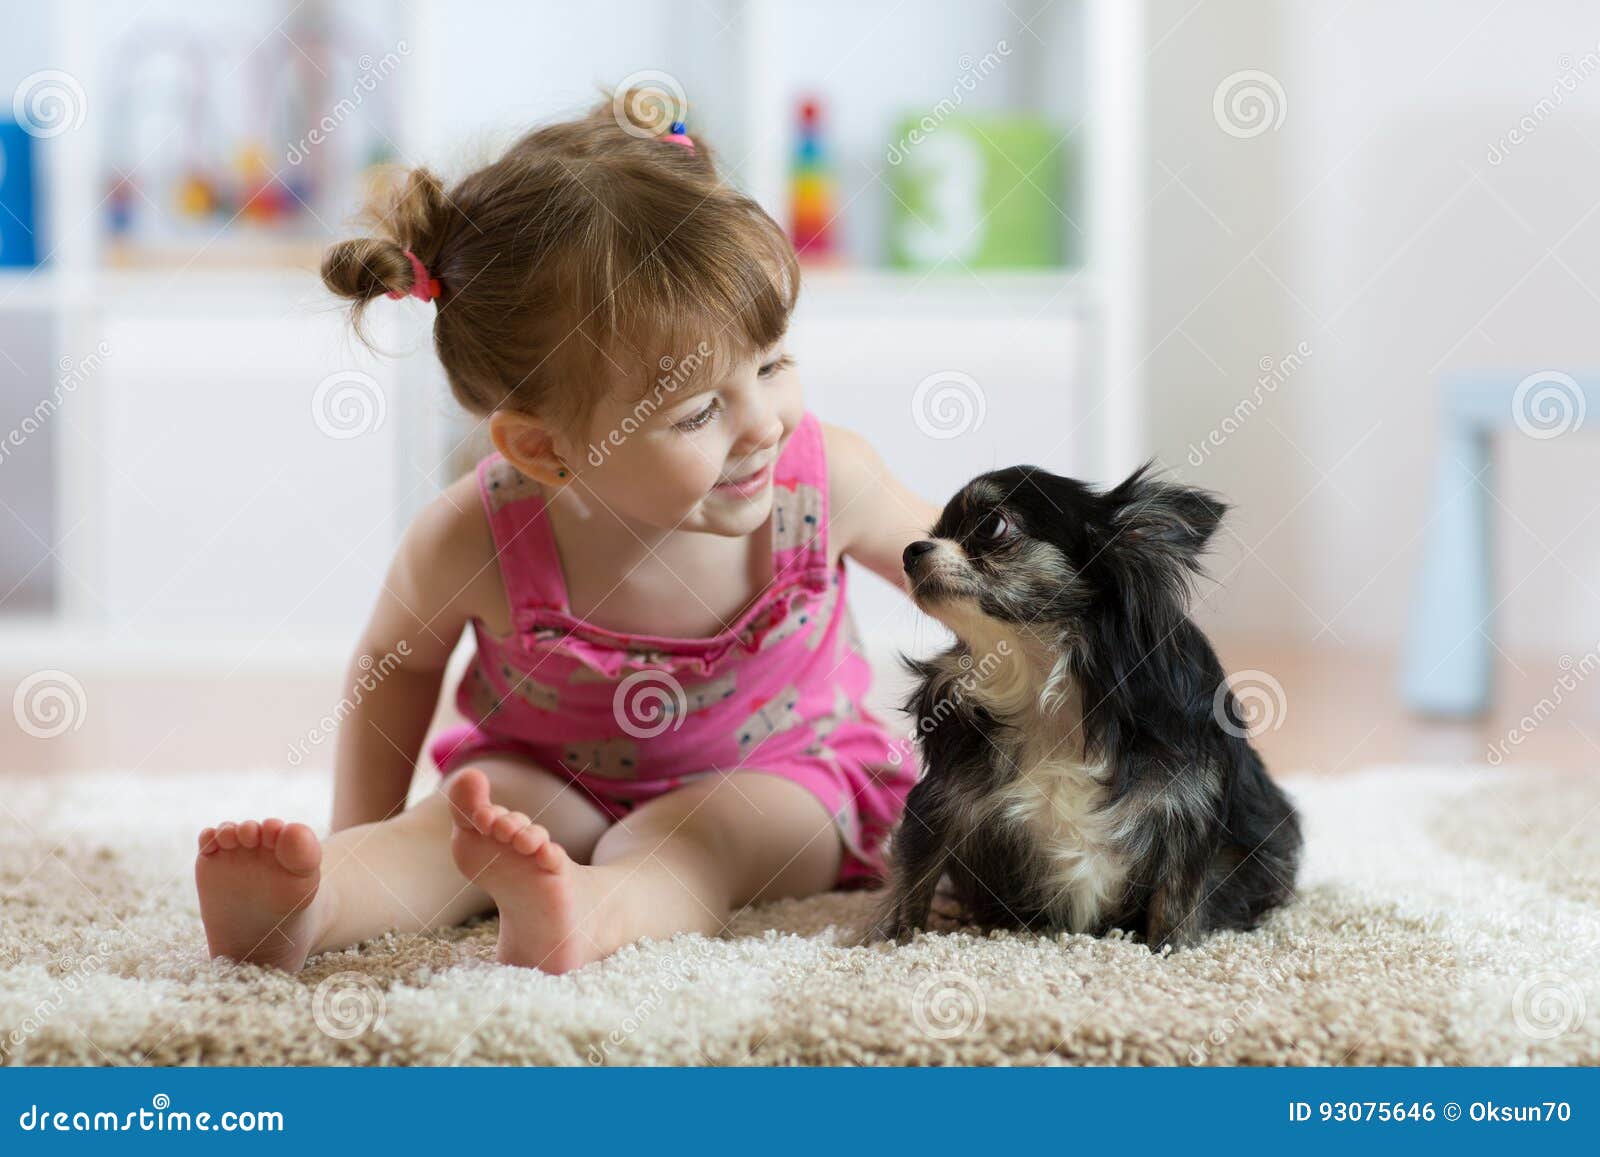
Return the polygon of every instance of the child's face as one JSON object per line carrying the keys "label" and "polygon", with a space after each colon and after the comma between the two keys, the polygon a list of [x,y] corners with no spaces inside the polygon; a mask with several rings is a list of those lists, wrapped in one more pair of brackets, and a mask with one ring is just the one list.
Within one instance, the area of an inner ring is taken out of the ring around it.
{"label": "child's face", "polygon": [[736,536],[752,533],[768,519],[772,504],[772,472],[782,447],[804,414],[801,384],[781,344],[736,362],[721,359],[703,374],[681,380],[665,371],[641,399],[628,391],[616,391],[595,409],[586,445],[563,449],[567,461],[576,465],[587,497],[603,503],[616,514],[650,526]]}

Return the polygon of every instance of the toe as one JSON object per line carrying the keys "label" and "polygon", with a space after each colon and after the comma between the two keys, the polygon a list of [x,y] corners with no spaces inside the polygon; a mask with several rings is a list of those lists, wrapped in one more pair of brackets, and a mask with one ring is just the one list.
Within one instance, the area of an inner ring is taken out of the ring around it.
{"label": "toe", "polygon": [[304,823],[292,823],[283,827],[274,850],[279,864],[286,870],[299,875],[306,875],[316,870],[320,864],[321,854],[320,844],[312,830]]}
{"label": "toe", "polygon": [[246,849],[256,849],[260,844],[261,827],[259,822],[251,820],[240,824],[238,828],[238,835],[240,846]]}
{"label": "toe", "polygon": [[561,845],[553,841],[547,839],[542,847],[538,848],[530,857],[535,864],[542,869],[549,872],[558,872],[563,870],[569,862],[567,855]]}
{"label": "toe", "polygon": [[448,782],[445,789],[448,798],[451,803],[454,822],[460,827],[474,826],[476,814],[489,803],[489,788],[487,779],[481,771],[475,768],[467,768],[455,774]]}
{"label": "toe", "polygon": [[548,839],[548,831],[540,825],[531,823],[515,834],[510,842],[512,849],[523,855],[531,855],[540,849]]}
{"label": "toe", "polygon": [[285,825],[282,819],[274,817],[262,821],[261,828],[261,845],[271,850],[276,847],[279,838]]}
{"label": "toe", "polygon": [[236,850],[238,845],[237,825],[230,820],[219,826],[216,832],[215,838],[218,845],[222,850]]}
{"label": "toe", "polygon": [[503,814],[496,818],[490,832],[497,841],[507,843],[516,835],[531,824],[531,819],[523,813],[514,811]]}
{"label": "toe", "polygon": [[215,840],[216,829],[212,827],[205,827],[199,835],[198,842],[201,854],[209,854],[218,850]]}

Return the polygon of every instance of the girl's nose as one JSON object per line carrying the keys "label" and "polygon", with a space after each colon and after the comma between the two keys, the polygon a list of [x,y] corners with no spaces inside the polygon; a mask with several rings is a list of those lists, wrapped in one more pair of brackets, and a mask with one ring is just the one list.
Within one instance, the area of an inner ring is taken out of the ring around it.
{"label": "girl's nose", "polygon": [[781,442],[784,431],[782,419],[776,408],[768,406],[758,413],[753,415],[744,440],[752,452],[760,452],[774,447]]}

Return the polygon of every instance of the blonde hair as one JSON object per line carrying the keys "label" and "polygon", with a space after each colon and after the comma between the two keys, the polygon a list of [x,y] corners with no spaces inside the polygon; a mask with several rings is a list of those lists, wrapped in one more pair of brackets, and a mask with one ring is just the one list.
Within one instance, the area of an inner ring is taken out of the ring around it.
{"label": "blonde hair", "polygon": [[372,234],[336,243],[325,252],[321,277],[331,291],[352,301],[352,320],[359,334],[365,305],[384,294],[410,292],[414,278],[409,249],[440,284],[433,341],[457,401],[476,415],[507,407],[571,426],[584,421],[607,388],[633,378],[642,391],[662,366],[706,347],[740,356],[771,347],[784,335],[799,289],[798,261],[783,230],[755,201],[718,179],[712,150],[698,137],[692,150],[661,138],[667,125],[650,122],[650,105],[630,90],[598,104],[584,117],[529,131],[492,163],[469,174],[448,189],[427,168],[414,169],[376,195],[363,214]]}

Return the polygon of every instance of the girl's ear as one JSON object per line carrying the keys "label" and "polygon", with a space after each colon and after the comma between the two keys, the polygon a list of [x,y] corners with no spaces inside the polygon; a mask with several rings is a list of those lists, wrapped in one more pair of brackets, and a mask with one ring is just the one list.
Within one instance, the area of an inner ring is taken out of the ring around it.
{"label": "girl's ear", "polygon": [[555,487],[564,486],[572,480],[572,471],[558,452],[549,429],[534,416],[498,409],[490,417],[489,424],[491,439],[497,450],[520,472],[545,485]]}

